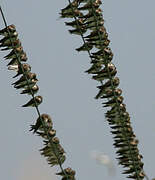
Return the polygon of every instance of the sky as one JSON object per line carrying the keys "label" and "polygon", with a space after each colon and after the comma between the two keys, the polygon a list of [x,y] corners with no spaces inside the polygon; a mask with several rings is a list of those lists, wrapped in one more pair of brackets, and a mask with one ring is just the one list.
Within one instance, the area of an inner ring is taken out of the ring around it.
{"label": "sky", "polygon": [[[125,179],[125,176],[120,173],[123,171],[122,167],[117,165],[115,150],[113,146],[113,141],[109,126],[104,116],[106,110],[102,108],[101,101],[93,99],[97,93],[98,82],[92,80],[88,74],[84,73],[90,66],[90,60],[85,52],[79,53],[74,50],[82,45],[82,40],[78,37],[69,34],[68,29],[64,24],[65,20],[59,18],[59,11],[68,4],[68,0],[54,1],[47,0],[43,1],[0,0],[0,2],[7,20],[8,24],[15,24],[24,49],[28,57],[28,62],[32,67],[32,72],[36,73],[38,77],[40,90],[38,94],[43,96],[43,102],[39,107],[41,113],[47,113],[51,115],[56,131],[61,143],[65,150],[67,159],[63,167],[72,167],[76,172],[76,179],[87,179],[92,180],[97,179],[116,180]],[[110,46],[114,54],[113,62],[117,69],[120,80],[120,87],[123,91],[124,102],[131,117],[132,126],[136,135],[139,140],[139,151],[143,155],[144,169],[150,179],[155,177],[154,168],[154,155],[155,147],[154,143],[155,135],[155,103],[154,99],[155,85],[155,73],[154,69],[155,65],[154,51],[155,43],[155,13],[154,9],[155,5],[155,0],[146,1],[142,0],[131,1],[127,0],[104,0],[102,7],[105,21],[105,25],[111,41]],[[30,125],[35,123],[37,116],[35,108],[21,108],[31,97],[20,95],[20,91],[16,91],[11,85],[15,80],[11,77],[15,74],[7,70],[6,63],[3,58],[7,52],[0,52],[0,76],[1,88],[0,99],[1,115],[0,136],[1,148],[0,159],[1,179],[10,180],[23,180],[27,179],[48,180],[55,180],[60,179],[53,174],[59,171],[59,167],[51,168],[47,165],[45,158],[40,155],[38,150],[42,148],[42,139],[29,132]],[[102,152],[110,157],[115,168],[116,174],[110,176],[106,167],[102,164],[95,161],[90,155],[92,151]],[[5,27],[0,17],[0,29]]]}

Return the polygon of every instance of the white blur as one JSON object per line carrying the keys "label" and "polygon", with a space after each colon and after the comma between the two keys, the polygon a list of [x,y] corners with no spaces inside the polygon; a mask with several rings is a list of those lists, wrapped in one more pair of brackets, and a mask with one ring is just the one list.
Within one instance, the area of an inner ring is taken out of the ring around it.
{"label": "white blur", "polygon": [[107,169],[108,175],[111,176],[115,176],[116,174],[116,170],[114,165],[112,161],[108,155],[102,152],[96,151],[98,150],[94,150],[90,152],[90,155],[92,159],[96,160],[97,163],[101,165],[104,165]]}

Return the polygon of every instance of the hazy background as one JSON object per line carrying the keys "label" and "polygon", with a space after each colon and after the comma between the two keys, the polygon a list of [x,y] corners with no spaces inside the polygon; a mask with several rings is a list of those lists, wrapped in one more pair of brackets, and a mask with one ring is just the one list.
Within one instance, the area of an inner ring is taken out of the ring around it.
{"label": "hazy background", "polygon": [[[109,180],[115,179],[116,180],[125,179],[125,176],[121,175],[122,167],[117,165],[115,150],[112,146],[113,142],[109,127],[104,117],[105,109],[103,109],[100,100],[93,99],[97,93],[97,82],[92,80],[90,76],[83,72],[90,67],[88,53],[78,53],[74,50],[82,45],[80,37],[73,36],[69,34],[63,20],[59,19],[59,11],[68,4],[68,0],[39,0],[35,1],[29,0],[25,1],[17,0],[0,0],[1,4],[8,22],[8,24],[15,24],[19,33],[20,39],[29,59],[28,61],[32,66],[32,72],[37,73],[39,81],[38,84],[40,88],[39,95],[44,96],[44,102],[39,106],[41,113],[48,113],[52,116],[55,129],[66,152],[67,159],[63,167],[71,167],[76,170],[76,178],[83,180],[87,179],[92,180],[104,179]],[[105,24],[111,41],[110,46],[114,53],[114,57],[113,61],[117,68],[121,83],[119,87],[123,89],[123,94],[128,111],[130,114],[133,128],[140,142],[139,145],[140,152],[144,157],[143,161],[145,171],[150,178],[155,177],[154,167],[155,137],[155,55],[155,0],[150,0],[146,1],[142,0],[131,1],[127,0],[105,0],[102,6],[105,20]],[[0,179],[9,180],[21,180],[34,179],[41,180],[56,180],[53,175],[56,170],[49,167],[44,157],[40,156],[38,149],[42,148],[42,139],[29,132],[29,125],[35,123],[37,116],[35,109],[31,108],[21,108],[20,106],[27,102],[31,98],[25,95],[19,95],[20,91],[16,91],[11,85],[14,81],[12,77],[14,73],[7,70],[6,63],[2,58],[8,52],[0,53],[0,81],[1,85],[0,102],[1,123],[0,126]],[[93,150],[101,151],[110,156],[116,168],[116,176],[109,176],[106,167],[98,163],[90,157],[90,152]],[[0,27],[4,29],[4,25],[0,17]]]}

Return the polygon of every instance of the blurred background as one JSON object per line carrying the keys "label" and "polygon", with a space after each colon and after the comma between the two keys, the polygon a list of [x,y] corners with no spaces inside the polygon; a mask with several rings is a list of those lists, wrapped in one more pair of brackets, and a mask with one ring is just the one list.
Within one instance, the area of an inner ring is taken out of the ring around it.
{"label": "blurred background", "polygon": [[[32,72],[37,73],[39,81],[38,83],[40,90],[38,95],[42,95],[44,99],[42,104],[39,106],[41,113],[47,113],[52,116],[54,127],[57,131],[57,135],[66,152],[67,159],[63,167],[72,167],[76,172],[76,179],[87,179],[92,180],[96,179],[116,180],[125,179],[125,176],[120,173],[123,171],[122,167],[117,165],[115,150],[113,146],[113,141],[109,126],[104,117],[105,109],[102,108],[101,101],[93,99],[98,91],[96,87],[98,84],[87,74],[83,72],[90,67],[89,59],[87,53],[79,53],[74,50],[82,45],[82,41],[79,36],[73,36],[68,33],[68,28],[64,24],[65,20],[59,18],[60,9],[65,7],[68,3],[68,0],[54,1],[48,0],[42,1],[1,0],[1,5],[5,14],[8,24],[15,24],[21,41],[29,59],[28,62],[32,67]],[[154,54],[155,50],[155,0],[146,1],[142,0],[133,1],[125,0],[104,0],[102,7],[105,21],[105,25],[111,41],[110,46],[114,54],[113,62],[117,68],[121,83],[120,84],[128,111],[130,113],[132,125],[139,142],[140,153],[143,155],[144,169],[146,173],[150,178],[155,177],[154,168],[154,155],[155,147],[154,143],[155,135],[155,69],[155,59]],[[40,155],[38,150],[42,148],[42,139],[29,132],[30,125],[35,123],[37,116],[36,110],[32,108],[21,108],[30,98],[29,96],[19,95],[20,91],[16,91],[11,84],[15,81],[13,78],[14,72],[8,71],[6,66],[7,62],[3,58],[8,52],[0,52],[0,81],[1,85],[0,102],[1,121],[0,130],[1,153],[0,154],[0,179],[11,180],[22,180],[33,179],[42,180],[55,180],[60,179],[53,174],[60,170],[59,167],[51,168],[47,165],[45,158]],[[103,159],[108,156],[110,159],[112,170],[108,167]],[[0,18],[0,29],[5,28],[1,17]]]}

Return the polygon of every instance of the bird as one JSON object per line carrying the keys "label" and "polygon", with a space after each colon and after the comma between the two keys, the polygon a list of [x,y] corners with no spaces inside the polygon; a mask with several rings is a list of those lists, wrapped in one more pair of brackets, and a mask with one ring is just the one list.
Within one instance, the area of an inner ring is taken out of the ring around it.
{"label": "bird", "polygon": [[108,112],[112,114],[115,113],[116,113],[116,110],[118,113],[118,109],[123,112],[126,112],[126,105],[123,103],[120,104],[116,107],[112,107],[112,109]]}
{"label": "bird", "polygon": [[[95,38],[99,38],[99,33],[102,38],[107,38],[108,36],[108,35],[104,26],[103,26],[98,29],[100,30],[94,30],[88,35],[83,38],[87,38],[92,39]],[[102,17],[100,20],[101,21],[103,21]],[[93,20],[89,22],[94,22],[94,20]]]}
{"label": "bird", "polygon": [[120,82],[118,77],[116,77],[111,80],[109,80],[104,84],[103,85],[96,87],[100,89],[98,93],[95,98],[96,99],[100,98],[101,96],[105,94],[107,89],[111,89],[116,88],[119,84]]}
{"label": "bird", "polygon": [[62,14],[67,13],[72,13],[73,10],[77,9],[78,5],[79,4],[77,0],[74,0],[74,1],[65,7],[66,8],[61,9],[61,12]]}
{"label": "bird", "polygon": [[92,76],[92,79],[99,81],[102,81],[111,77],[114,77],[115,76],[117,72],[116,68],[112,63],[108,63],[107,67],[106,67],[100,71],[96,73],[97,75]]}
{"label": "bird", "polygon": [[102,60],[104,61],[104,64],[110,63],[112,61],[113,55],[113,54],[110,48],[109,47],[105,47],[101,46],[100,47],[101,50],[97,51],[96,53],[92,53],[91,57],[95,59]]}
{"label": "bird", "polygon": [[84,33],[88,30],[86,28],[82,27],[78,27],[78,28],[71,30],[68,31],[72,34],[79,35],[85,34]]}
{"label": "bird", "polygon": [[78,0],[80,4],[81,3],[87,3],[91,1],[89,0]]}
{"label": "bird", "polygon": [[62,12],[59,14],[61,15],[60,18],[68,18],[81,17],[83,16],[83,12],[82,14],[78,9],[74,9],[73,11],[69,12],[64,12],[66,13]]}
{"label": "bird", "polygon": [[14,65],[18,65],[19,60],[20,59],[21,62],[26,62],[28,58],[27,57],[26,53],[25,52],[21,54],[20,57],[19,59],[17,57],[13,58],[7,65],[7,66]]}
{"label": "bird", "polygon": [[71,22],[65,22],[65,25],[70,26],[74,28],[77,28],[78,26],[82,26],[84,22],[85,21],[81,18],[78,19]]}
{"label": "bird", "polygon": [[121,96],[117,96],[119,97],[114,97],[110,100],[107,102],[101,103],[105,105],[102,107],[110,107],[108,106],[113,107],[117,105],[117,104],[121,104],[123,102],[124,98]]}
{"label": "bird", "polygon": [[82,10],[90,10],[100,8],[98,7],[102,4],[101,0],[97,0],[93,2],[91,1],[87,2],[85,5],[77,9]]}
{"label": "bird", "polygon": [[102,18],[103,20],[102,10],[99,8],[93,11],[90,11],[85,15],[80,16],[80,18],[84,18],[87,22],[91,21],[95,21],[96,20],[97,21]]}
{"label": "bird", "polygon": [[109,64],[105,65],[105,67],[100,71],[96,73],[98,75],[103,74],[107,74],[108,72],[112,72],[116,70],[116,68],[114,64],[112,63],[107,63]]}
{"label": "bird", "polygon": [[38,79],[30,79],[27,81],[25,81],[25,85],[23,82],[23,84],[15,85],[14,88],[19,89],[24,88],[22,89],[29,88],[30,89],[37,83]]}
{"label": "bird", "polygon": [[13,25],[10,25],[5,28],[1,30],[0,31],[0,35],[4,36],[8,36],[8,32],[9,30],[10,34],[16,32],[16,28],[15,25],[11,24]]}
{"label": "bird", "polygon": [[37,76],[35,73],[29,72],[25,75],[23,75],[20,79],[13,83],[11,84],[15,86],[19,85],[23,85],[27,84],[27,80],[32,80],[33,79],[37,80],[36,76]]}
{"label": "bird", "polygon": [[96,30],[97,26],[98,28],[103,26],[104,22],[104,20],[102,19],[97,22],[95,21],[90,21],[83,24],[85,25],[87,29],[94,30]]}
{"label": "bird", "polygon": [[99,47],[97,48],[103,50],[103,47],[105,47],[109,45],[110,41],[109,39],[105,39],[101,37],[102,38],[99,37],[97,38],[92,39],[94,38],[91,39],[86,39],[86,41],[97,47]]}
{"label": "bird", "polygon": [[18,47],[12,50],[9,54],[4,57],[7,61],[7,59],[12,59],[17,57],[21,57],[19,56],[24,52],[22,46],[21,46],[19,47]]}
{"label": "bird", "polygon": [[83,51],[90,51],[93,47],[94,46],[90,43],[84,43],[82,46],[76,49],[78,52]]}
{"label": "bird", "polygon": [[100,71],[101,67],[102,69],[102,63],[103,65],[102,61],[98,62],[93,63],[93,64],[89,69],[84,72],[90,74],[95,74]]}
{"label": "bird", "polygon": [[[15,40],[12,44],[11,42],[6,45],[2,44],[0,44],[0,48],[2,48],[4,49],[0,49],[3,50],[1,51],[8,50],[20,47],[21,45],[21,43],[19,39]],[[6,48],[4,48],[4,47],[5,47]]]}
{"label": "bird", "polygon": [[[75,177],[76,172],[69,167],[65,169],[64,168],[64,172],[62,171],[58,173],[55,174],[58,175],[63,176],[63,178],[61,179],[66,180],[67,180],[69,178],[71,180],[75,180],[74,175]],[[64,173],[65,171],[65,175]],[[66,177],[68,176],[68,178]],[[66,175],[67,173],[67,176]]]}
{"label": "bird", "polygon": [[19,94],[26,94],[30,95],[35,94],[37,93],[39,89],[38,85],[35,84],[35,85],[30,88],[28,87],[27,87]]}
{"label": "bird", "polygon": [[41,104],[43,100],[42,96],[36,96],[33,98],[29,101],[27,101],[29,102],[21,106],[24,107],[35,107]]}
{"label": "bird", "polygon": [[48,130],[50,129],[51,130],[53,126],[52,120],[50,116],[47,114],[42,114],[42,116],[41,114],[39,118],[38,116],[38,118],[35,125],[31,125],[31,127],[30,131],[33,131],[34,134],[37,130],[45,132],[45,129]]}
{"label": "bird", "polygon": [[[44,132],[40,132],[40,131],[35,131],[38,136],[41,136],[42,138],[44,138],[44,139],[49,139],[49,137],[52,138],[55,137],[56,134],[56,130],[52,129],[48,131],[48,135],[47,135],[47,133]],[[49,136],[49,137],[48,136]]]}
{"label": "bird", "polygon": [[8,70],[13,70],[17,72],[17,74],[12,78],[14,78],[22,74],[27,73],[31,71],[31,66],[29,64],[25,63],[22,64],[13,65],[9,65],[8,67]]}
{"label": "bird", "polygon": [[118,88],[119,89],[115,89],[114,91],[111,89],[108,90],[110,91],[107,91],[106,95],[104,95],[100,98],[110,98],[114,96],[115,95],[116,96],[120,96],[122,94],[122,90]]}

